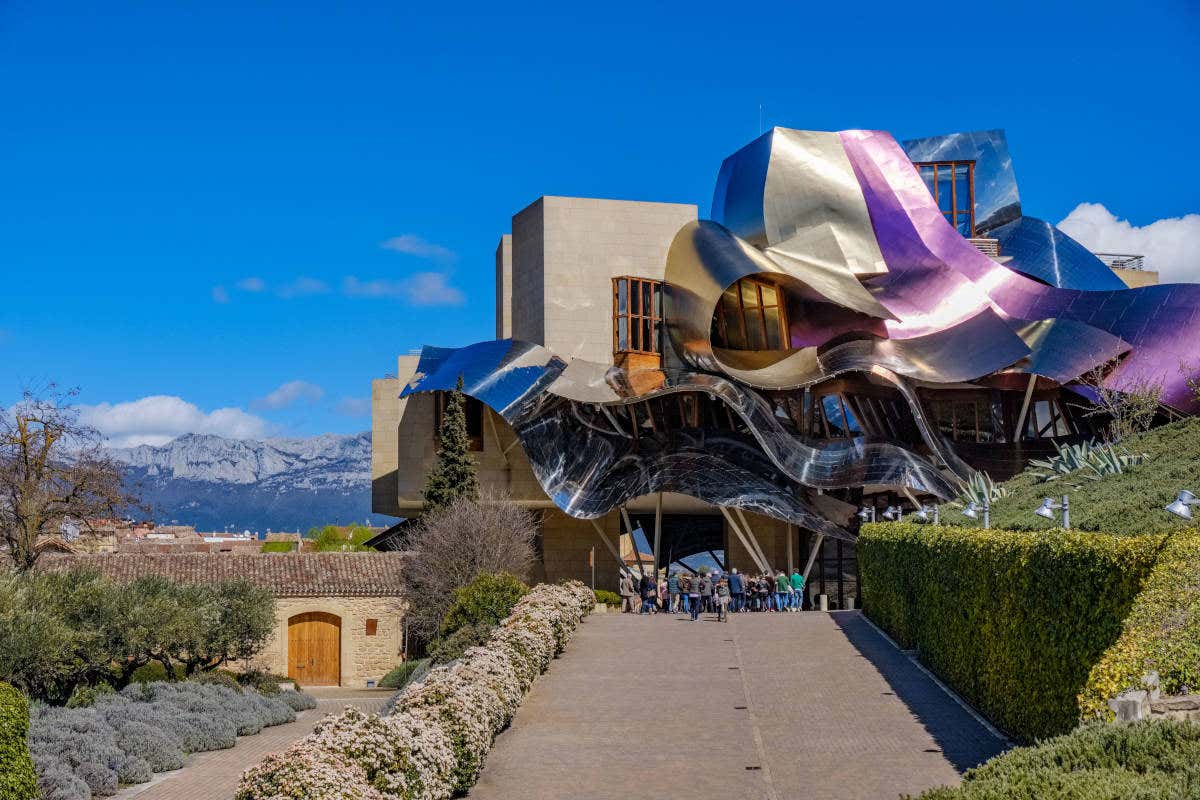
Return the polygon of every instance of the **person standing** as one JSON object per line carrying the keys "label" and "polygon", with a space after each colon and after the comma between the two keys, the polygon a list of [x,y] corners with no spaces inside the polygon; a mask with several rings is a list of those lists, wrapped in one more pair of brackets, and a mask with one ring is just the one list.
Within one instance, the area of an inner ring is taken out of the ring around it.
{"label": "person standing", "polygon": [[640,595],[642,603],[640,614],[648,614],[652,613],[656,610],[657,592],[657,586],[653,577],[649,575],[643,575],[640,582]]}
{"label": "person standing", "polygon": [[794,603],[793,607],[796,612],[802,611],[805,581],[804,577],[800,572],[799,568],[793,568],[791,577],[789,582],[794,593]]}
{"label": "person standing", "polygon": [[745,602],[745,590],[742,577],[736,568],[733,568],[728,579],[728,587],[731,598],[730,610],[735,613],[739,612],[744,608]]}
{"label": "person standing", "polygon": [[669,610],[668,597],[668,582],[665,576],[656,575],[657,591],[657,604],[656,602],[657,611],[667,612]]}
{"label": "person standing", "polygon": [[690,615],[692,621],[698,621],[701,605],[701,598],[706,587],[707,579],[702,575],[697,575],[692,578],[689,590],[688,596],[690,607]]}
{"label": "person standing", "polygon": [[633,602],[635,595],[632,576],[627,572],[622,573],[619,581],[618,588],[622,601],[622,613],[631,613],[634,611]]}
{"label": "person standing", "polygon": [[729,616],[729,607],[731,600],[730,592],[727,581],[723,580],[718,583],[716,590],[716,600],[718,617],[718,621],[728,622]]}
{"label": "person standing", "polygon": [[715,582],[714,577],[711,574],[704,576],[704,585],[702,593],[702,607],[704,611],[711,613],[716,610],[714,600]]}
{"label": "person standing", "polygon": [[781,612],[786,611],[786,607],[789,585],[786,574],[780,569],[775,577],[775,598],[777,610]]}
{"label": "person standing", "polygon": [[680,609],[680,586],[678,573],[672,571],[668,578],[667,585],[669,600],[669,609],[670,613],[678,613]]}

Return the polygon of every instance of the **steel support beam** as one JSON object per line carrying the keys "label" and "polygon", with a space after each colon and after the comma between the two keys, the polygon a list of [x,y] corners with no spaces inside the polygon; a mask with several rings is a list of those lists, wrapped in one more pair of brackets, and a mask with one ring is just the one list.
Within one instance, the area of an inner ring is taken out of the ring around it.
{"label": "steel support beam", "polygon": [[765,562],[761,558],[754,546],[748,541],[733,517],[724,506],[718,506],[731,530],[732,530],[757,566],[760,572],[765,572],[769,569]]}

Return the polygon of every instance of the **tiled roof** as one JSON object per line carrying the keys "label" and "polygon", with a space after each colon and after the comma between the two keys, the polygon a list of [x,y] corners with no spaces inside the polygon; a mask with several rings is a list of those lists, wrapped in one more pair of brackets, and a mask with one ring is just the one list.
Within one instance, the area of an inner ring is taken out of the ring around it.
{"label": "tiled roof", "polygon": [[58,571],[77,566],[92,567],[118,582],[129,582],[147,575],[160,575],[181,583],[207,584],[238,578],[245,578],[281,597],[355,596],[359,597],[394,596],[400,595],[400,575],[405,556],[401,553],[282,553],[278,554],[184,553],[122,553],[91,555],[63,556],[39,562],[39,568]]}

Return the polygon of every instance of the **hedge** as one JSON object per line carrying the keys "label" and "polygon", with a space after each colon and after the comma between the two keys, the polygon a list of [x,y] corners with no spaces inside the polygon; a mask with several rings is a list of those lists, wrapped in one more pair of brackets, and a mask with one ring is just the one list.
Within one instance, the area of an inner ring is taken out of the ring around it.
{"label": "hedge", "polygon": [[1126,619],[1120,637],[1093,668],[1079,697],[1079,706],[1085,717],[1113,718],[1106,700],[1125,690],[1140,687],[1142,676],[1152,669],[1158,672],[1163,693],[1171,696],[1200,690],[1200,532],[1193,530],[1171,537]]}
{"label": "hedge", "polygon": [[1092,724],[1032,747],[1016,748],[966,772],[961,786],[932,789],[920,795],[921,800],[1137,800],[1170,800],[1194,796],[1200,781],[1200,724],[1167,720],[1124,724]]}
{"label": "hedge", "polygon": [[916,648],[921,659],[951,687],[1018,742],[1066,733],[1077,725],[1080,717],[1077,700],[1092,667],[1118,638],[1123,622],[1164,544],[1164,536],[1121,537],[1070,532],[1021,533],[911,524],[865,524],[857,547],[865,613],[905,648]]}
{"label": "hedge", "polygon": [[[1083,477],[1044,481],[1036,475],[1037,468],[1029,468],[1002,484],[1010,494],[991,503],[991,526],[997,529],[1032,531],[1053,529],[1057,523],[1033,514],[1045,496],[1057,497],[1069,493],[1071,525],[1073,530],[1102,532],[1118,535],[1177,532],[1184,527],[1180,520],[1163,510],[1179,490],[1200,487],[1200,417],[1181,420],[1128,438],[1117,445],[1118,449],[1147,456],[1145,462],[1128,468],[1121,474],[1107,476],[1102,480],[1090,480]],[[961,508],[947,503],[940,508],[941,519],[963,527],[982,527],[982,518],[973,521],[961,515]]]}
{"label": "hedge", "polygon": [[38,793],[33,763],[27,745],[27,734],[29,718],[28,702],[22,693],[6,683],[0,683],[0,800],[32,800]]}

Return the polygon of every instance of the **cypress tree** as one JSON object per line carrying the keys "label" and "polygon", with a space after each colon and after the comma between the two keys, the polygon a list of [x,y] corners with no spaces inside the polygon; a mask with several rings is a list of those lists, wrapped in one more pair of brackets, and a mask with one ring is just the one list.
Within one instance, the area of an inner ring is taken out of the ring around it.
{"label": "cypress tree", "polygon": [[429,514],[443,510],[461,497],[467,497],[473,500],[478,498],[479,488],[474,461],[470,453],[470,442],[466,426],[465,401],[462,391],[463,380],[460,374],[455,390],[449,396],[441,423],[436,461],[428,476],[424,492],[424,513]]}

